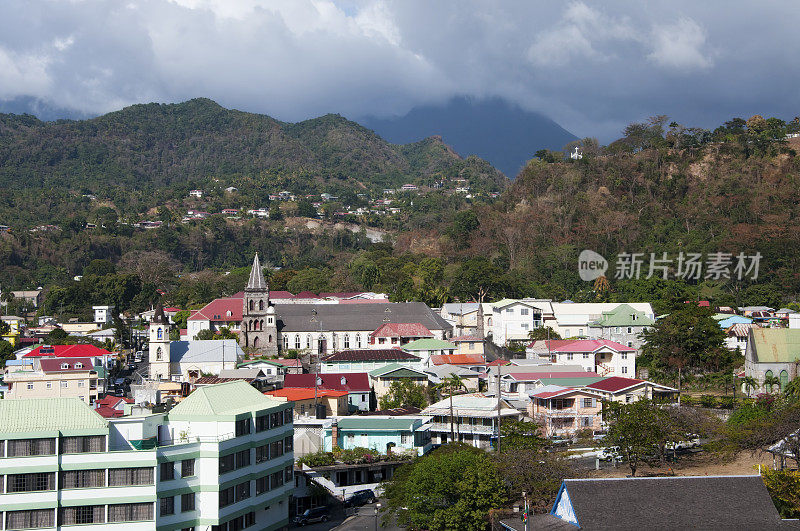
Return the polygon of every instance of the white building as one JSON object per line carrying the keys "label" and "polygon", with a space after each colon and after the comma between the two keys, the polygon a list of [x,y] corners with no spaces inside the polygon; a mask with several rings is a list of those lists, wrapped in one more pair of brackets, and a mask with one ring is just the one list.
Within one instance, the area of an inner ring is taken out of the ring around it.
{"label": "white building", "polygon": [[[430,430],[432,442],[444,444],[455,440],[481,448],[487,449],[495,443],[497,435],[498,400],[479,393],[452,396],[452,409],[450,397],[426,407],[419,415],[431,417]],[[505,399],[500,399],[500,417],[505,418],[519,419],[522,415],[519,411],[511,406]]]}
{"label": "white building", "polygon": [[547,321],[545,326],[550,326],[563,338],[583,338],[590,337],[590,324],[603,318],[604,313],[612,312],[620,306],[625,304],[637,312],[642,312],[649,322],[656,318],[650,303],[558,303],[552,302],[553,322]]}
{"label": "white building", "polygon": [[0,439],[4,440],[0,454],[0,474],[5,480],[0,495],[0,510],[5,529],[70,529],[85,528],[132,531],[194,529],[230,530],[247,528],[278,529],[288,525],[288,497],[293,488],[293,436],[291,408],[268,398],[241,381],[200,388],[167,413],[130,415],[106,420],[77,398],[0,401]]}
{"label": "white building", "polygon": [[113,317],[114,305],[100,305],[92,307],[94,312],[94,322],[102,325],[110,323],[113,321]]}

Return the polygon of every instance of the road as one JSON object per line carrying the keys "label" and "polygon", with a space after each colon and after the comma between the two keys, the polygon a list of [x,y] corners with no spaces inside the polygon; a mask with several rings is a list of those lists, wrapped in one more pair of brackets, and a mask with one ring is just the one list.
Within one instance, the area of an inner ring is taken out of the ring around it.
{"label": "road", "polygon": [[402,531],[402,528],[397,525],[394,519],[390,520],[386,526],[383,522],[384,515],[380,513],[376,516],[376,512],[377,504],[367,504],[357,509],[359,510],[357,514],[345,520],[342,524],[337,527],[333,528],[337,531],[367,531],[372,530],[379,531]]}

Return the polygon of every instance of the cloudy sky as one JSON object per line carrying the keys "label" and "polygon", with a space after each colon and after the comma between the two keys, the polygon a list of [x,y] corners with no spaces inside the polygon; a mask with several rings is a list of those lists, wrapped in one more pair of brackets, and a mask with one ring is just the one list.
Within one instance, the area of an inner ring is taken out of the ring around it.
{"label": "cloudy sky", "polygon": [[799,3],[795,0],[747,2],[738,0],[603,1],[367,0],[4,0],[0,5],[0,100],[36,99],[47,105],[93,116],[136,102],[176,102],[199,96],[210,97],[223,105],[294,121],[334,111],[350,117],[402,114],[415,105],[441,102],[455,95],[503,97],[525,108],[543,112],[579,136],[596,136],[606,142],[614,139],[625,124],[655,114],[668,114],[684,124],[712,127],[733,116],[774,115],[788,119],[800,114]]}

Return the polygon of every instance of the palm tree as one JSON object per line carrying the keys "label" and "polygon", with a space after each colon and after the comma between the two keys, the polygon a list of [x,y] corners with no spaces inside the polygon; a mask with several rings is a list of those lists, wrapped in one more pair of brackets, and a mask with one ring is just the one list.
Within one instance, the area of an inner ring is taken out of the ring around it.
{"label": "palm tree", "polygon": [[772,393],[773,387],[777,385],[780,386],[780,379],[773,375],[765,376],[763,383],[764,388],[766,389],[768,393]]}
{"label": "palm tree", "polygon": [[757,380],[751,376],[747,376],[742,379],[741,382],[746,391],[749,398],[753,389],[758,389],[759,386]]}
{"label": "palm tree", "polygon": [[783,391],[785,396],[791,400],[796,401],[800,399],[800,378],[796,377],[788,383]]}

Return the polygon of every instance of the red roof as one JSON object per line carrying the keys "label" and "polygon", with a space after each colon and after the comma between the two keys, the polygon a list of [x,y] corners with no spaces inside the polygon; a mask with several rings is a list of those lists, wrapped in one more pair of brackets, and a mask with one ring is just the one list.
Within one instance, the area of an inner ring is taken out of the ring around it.
{"label": "red roof", "polygon": [[41,345],[22,357],[53,357],[64,358],[62,357],[77,358],[111,356],[111,352],[90,344],[77,344],[73,345]]}
{"label": "red roof", "polygon": [[454,337],[448,340],[453,343],[464,342],[481,342],[484,340],[478,336],[466,335]]}
{"label": "red roof", "polygon": [[42,372],[84,372],[94,370],[94,366],[90,358],[71,358],[67,359],[49,358],[45,358],[40,361]]}
{"label": "red roof", "polygon": [[346,350],[331,354],[322,358],[321,361],[325,362],[340,361],[396,361],[400,360],[407,361],[421,361],[419,357],[398,349],[360,349],[358,350]]}
{"label": "red roof", "polygon": [[318,299],[319,297],[318,295],[312,292],[308,291],[303,291],[295,295],[296,300],[297,299]]}
{"label": "red roof", "polygon": [[270,299],[293,299],[296,297],[292,293],[282,290],[277,291],[270,291]]}
{"label": "red roof", "polygon": [[507,375],[518,381],[531,381],[546,378],[579,378],[584,377],[591,378],[595,378],[599,376],[598,373],[585,371],[566,371],[562,372],[544,371],[540,371],[538,372],[528,372],[522,373],[518,372]]}
{"label": "red roof", "polygon": [[429,338],[433,337],[431,331],[421,323],[387,323],[382,325],[370,334],[370,337],[406,337]]}
{"label": "red roof", "polygon": [[162,309],[166,312],[178,312],[183,311],[179,308],[175,307],[167,307]]}
{"label": "red roof", "polygon": [[95,409],[103,406],[111,408],[115,408],[121,403],[119,402],[129,403],[129,404],[134,402],[134,400],[129,398],[108,395],[103,398],[95,401],[94,403]]}
{"label": "red roof", "polygon": [[487,363],[487,366],[497,366],[501,365],[504,366],[509,365],[512,363],[510,361],[498,358],[498,359],[492,361]]}
{"label": "red roof", "polygon": [[341,391],[356,392],[370,392],[369,378],[366,372],[360,372],[358,373],[328,373],[316,375],[314,374],[286,374],[284,380],[284,388],[315,388],[315,377],[318,376],[322,381],[318,388]]}
{"label": "red roof", "polygon": [[[315,389],[311,387],[309,388],[285,388],[266,392],[263,394],[270,396],[287,398],[287,400],[292,401],[314,399],[315,395]],[[316,395],[318,398],[331,397],[340,397],[345,396],[349,393],[346,391],[340,391],[324,389],[316,389]]]}
{"label": "red roof", "polygon": [[277,363],[285,367],[302,367],[302,363],[300,359],[277,358],[267,360],[271,362]]}
{"label": "red roof", "polygon": [[[607,339],[585,339],[583,340],[550,340],[549,343],[549,350],[553,353],[575,353],[594,352],[603,347],[609,348],[619,352],[635,352],[636,349]],[[544,341],[546,345],[548,342]]]}
{"label": "red roof", "polygon": [[630,387],[644,382],[643,380],[613,376],[615,377],[610,377],[587,386],[586,387],[599,390],[613,392],[617,392]]}
{"label": "red roof", "polygon": [[125,413],[121,410],[112,408],[108,406],[102,405],[104,406],[97,407],[95,410],[98,414],[105,418],[111,418],[120,417]]}
{"label": "red roof", "polygon": [[451,355],[431,355],[430,360],[435,365],[449,364],[454,365],[485,365],[486,363],[484,356],[477,354],[455,354]]}
{"label": "red roof", "polygon": [[575,391],[575,388],[565,388],[565,389],[554,391],[544,391],[537,393],[531,394],[531,397],[544,398],[548,398]]}
{"label": "red roof", "polygon": [[191,315],[188,320],[228,321],[241,321],[243,312],[243,297],[228,297],[216,299]]}

